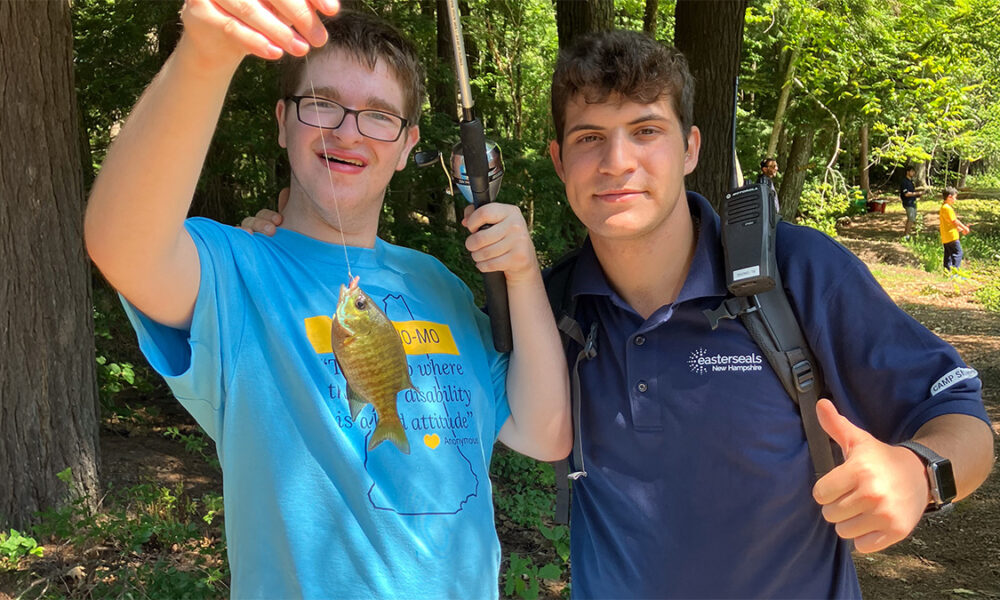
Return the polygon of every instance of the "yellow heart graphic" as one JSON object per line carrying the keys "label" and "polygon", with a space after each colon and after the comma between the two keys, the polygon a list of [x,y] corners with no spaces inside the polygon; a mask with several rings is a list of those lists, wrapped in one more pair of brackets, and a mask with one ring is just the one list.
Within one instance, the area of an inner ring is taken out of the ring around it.
{"label": "yellow heart graphic", "polygon": [[440,438],[438,434],[426,434],[423,438],[425,445],[432,449],[436,449],[440,443]]}

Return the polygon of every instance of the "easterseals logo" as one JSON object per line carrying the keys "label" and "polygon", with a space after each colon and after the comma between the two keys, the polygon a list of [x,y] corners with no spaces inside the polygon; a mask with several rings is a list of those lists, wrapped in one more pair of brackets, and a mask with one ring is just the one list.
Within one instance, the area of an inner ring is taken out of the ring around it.
{"label": "easterseals logo", "polygon": [[688,360],[688,365],[692,372],[698,374],[705,374],[709,372],[747,372],[762,371],[763,357],[755,352],[747,354],[727,354],[712,353],[702,347],[690,353]]}

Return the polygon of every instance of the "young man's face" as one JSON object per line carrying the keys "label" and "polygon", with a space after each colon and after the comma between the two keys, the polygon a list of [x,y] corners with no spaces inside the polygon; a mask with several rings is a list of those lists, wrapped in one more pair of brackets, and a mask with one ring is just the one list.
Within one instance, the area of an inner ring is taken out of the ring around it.
{"label": "young man's face", "polygon": [[683,177],[696,168],[700,146],[700,132],[693,126],[685,141],[680,121],[669,98],[665,97],[651,104],[641,104],[613,95],[606,102],[589,104],[578,94],[567,104],[563,140],[550,143],[550,152],[556,171],[564,183],[568,200],[574,212],[595,240],[638,240],[662,230],[688,211]]}
{"label": "young man's face", "polygon": [[[420,138],[417,126],[405,127],[396,141],[381,141],[361,135],[356,114],[347,114],[336,130],[318,128],[299,122],[294,102],[279,99],[276,108],[280,147],[287,148],[292,174],[289,209],[306,214],[312,225],[326,225],[351,233],[376,228],[385,190],[394,172],[404,168],[410,151]],[[313,86],[317,97],[334,101],[347,108],[357,110],[372,109],[403,116],[404,96],[399,82],[383,61],[377,62],[374,71],[341,50],[334,49],[310,58],[295,95],[311,96]]]}
{"label": "young man's face", "polygon": [[772,178],[777,174],[778,170],[778,166],[776,161],[769,161],[762,170],[765,175]]}

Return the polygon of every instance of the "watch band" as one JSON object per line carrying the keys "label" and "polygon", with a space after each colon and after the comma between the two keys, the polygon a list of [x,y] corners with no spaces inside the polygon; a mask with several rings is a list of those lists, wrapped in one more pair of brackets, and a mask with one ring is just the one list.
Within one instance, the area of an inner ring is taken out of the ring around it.
{"label": "watch band", "polygon": [[951,461],[941,456],[928,447],[912,440],[908,440],[897,444],[908,449],[913,452],[924,462],[929,483],[932,500],[927,507],[926,512],[939,510],[951,504],[957,494]]}

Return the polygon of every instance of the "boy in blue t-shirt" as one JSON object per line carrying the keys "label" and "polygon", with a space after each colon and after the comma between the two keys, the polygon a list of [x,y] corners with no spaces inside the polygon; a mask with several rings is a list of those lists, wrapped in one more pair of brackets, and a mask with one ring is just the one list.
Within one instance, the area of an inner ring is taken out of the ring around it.
{"label": "boy in blue t-shirt", "polygon": [[[466,243],[480,270],[505,272],[515,348],[509,356],[494,351],[488,323],[467,288],[438,261],[422,253],[388,244],[376,236],[387,185],[418,140],[424,76],[412,44],[381,20],[357,13],[339,13],[335,0],[298,0],[188,0],[181,12],[185,31],[176,49],[137,104],[107,156],[88,203],[85,231],[89,253],[109,281],[119,290],[147,358],[215,442],[223,471],[227,539],[234,597],[397,597],[401,598],[496,597],[500,552],[494,524],[488,468],[495,439],[541,461],[564,458],[571,446],[566,365],[524,219],[515,206],[490,203],[463,221],[472,232]],[[254,235],[204,219],[185,219],[230,80],[246,54],[283,61],[282,91],[275,107],[279,144],[287,150],[292,173],[284,223],[272,239]],[[331,345],[331,322],[340,289],[352,276],[393,323],[403,343],[411,387],[397,394],[396,405],[411,451],[368,443],[380,415],[372,408],[356,409]]]}

